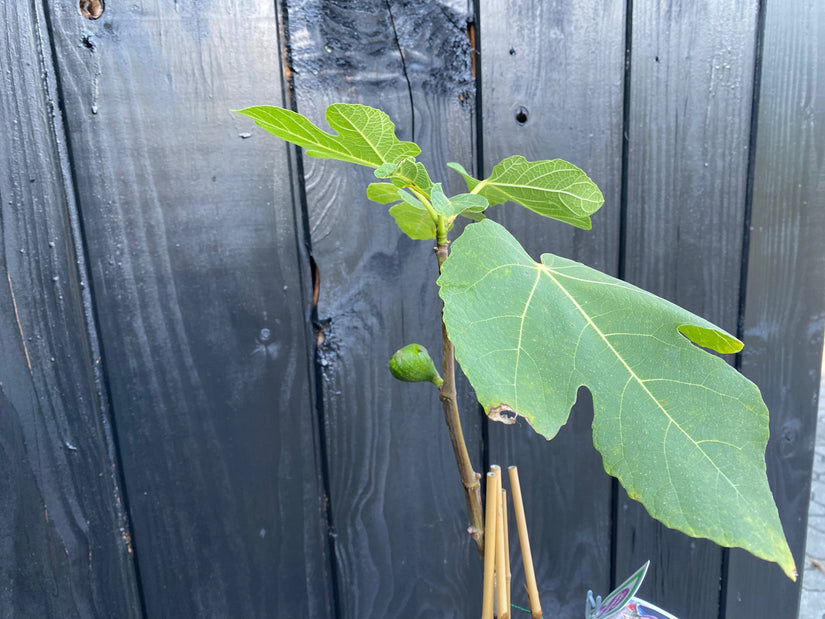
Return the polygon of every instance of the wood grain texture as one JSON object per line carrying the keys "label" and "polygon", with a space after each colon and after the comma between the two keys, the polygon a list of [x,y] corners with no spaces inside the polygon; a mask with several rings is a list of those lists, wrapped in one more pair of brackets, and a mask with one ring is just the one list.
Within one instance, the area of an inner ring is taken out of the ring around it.
{"label": "wood grain texture", "polygon": [[[625,15],[623,3],[583,2],[483,2],[480,21],[483,127],[483,170],[486,175],[499,160],[518,153],[532,160],[562,158],[582,167],[603,190],[607,204],[593,217],[593,230],[587,232],[544,218],[512,204],[493,208],[489,215],[505,224],[535,258],[548,251],[581,261],[616,275],[619,255]],[[546,616],[580,616],[588,587],[601,594],[609,592],[611,551],[611,483],[592,441],[592,405],[589,394],[583,389],[570,421],[550,444],[524,423],[511,426],[489,423],[489,461],[519,467],[542,605]],[[524,582],[519,558],[513,560],[513,583]],[[519,584],[513,588],[514,596],[523,593]]]}
{"label": "wood grain texture", "polygon": [[[625,2],[482,2],[477,33],[464,0],[312,0],[107,3],[98,20],[85,19],[76,0],[0,4],[0,413],[0,616],[404,618],[478,616],[482,565],[466,532],[466,509],[438,400],[432,387],[394,382],[385,363],[395,349],[415,340],[439,357],[438,301],[431,243],[410,241],[364,192],[373,175],[348,164],[303,158],[229,109],[255,104],[291,104],[320,124],[328,103],[363,102],[391,113],[401,138],[417,140],[434,179],[462,189],[446,160],[485,172],[507,155],[567,159],[582,167],[601,186],[607,202],[586,233],[509,205],[491,211],[536,256],[548,250],[618,274],[745,336],[742,370],[761,387],[773,416],[767,468],[794,555],[802,568],[817,385],[825,315],[825,155],[825,9],[818,0],[632,3],[631,40],[625,41]],[[485,461],[519,465],[545,616],[579,616],[587,587],[603,593],[648,558],[653,562],[641,595],[684,617],[795,617],[800,589],[772,565],[663,528],[622,492],[616,498],[592,443],[590,398],[584,390],[569,422],[550,444],[523,424],[487,427],[465,382],[461,385],[466,438],[478,471]],[[471,39],[480,45],[482,135],[477,136]],[[527,607],[517,553],[513,560],[514,602]],[[320,276],[318,305],[312,306],[308,244]],[[288,49],[293,93],[284,98],[281,72]],[[758,40],[758,6],[765,9],[763,46]],[[625,93],[625,45],[631,46],[628,89]],[[751,92],[761,52],[760,91]]]}
{"label": "wood grain texture", "polygon": [[[758,2],[722,2],[633,3],[628,131],[625,279],[675,302],[735,334],[738,325],[739,287],[746,199]],[[641,595],[682,617],[711,617],[719,615],[722,550],[710,542],[692,539],[660,525],[621,491],[617,516],[617,578],[630,573],[649,558],[652,564]]]}
{"label": "wood grain texture", "polygon": [[229,110],[260,102],[281,100],[277,20],[272,2],[245,3],[242,12],[234,2],[108,4],[102,16],[94,22],[81,18],[76,1],[52,2],[52,16],[63,100],[103,342],[103,350],[128,492],[147,615],[177,617],[322,617],[331,616],[325,529],[310,376],[308,302],[303,293],[286,148],[251,134],[247,121]]}
{"label": "wood grain texture", "polygon": [[[744,322],[743,373],[759,385],[771,413],[771,436],[767,456],[768,474],[787,537],[800,574],[804,567],[805,536],[816,423],[818,383],[825,315],[825,107],[825,6],[820,2],[802,1],[766,3],[756,142],[753,195]],[[726,619],[740,619],[757,616],[797,616],[801,586],[787,579],[777,566],[760,561],[741,551],[733,551],[728,564]]]}
{"label": "wood grain texture", "polygon": [[[372,171],[343,163],[302,158],[313,255],[320,273],[319,321],[324,325],[320,333],[319,362],[323,369],[322,386],[341,617],[421,618],[478,616],[481,602],[481,560],[465,529],[469,522],[459,478],[436,391],[429,385],[396,382],[388,372],[387,361],[395,350],[413,341],[424,345],[440,360],[439,302],[434,282],[437,272],[432,242],[412,241],[400,232],[384,207],[366,201],[365,186],[375,180]],[[324,127],[324,109],[333,102],[361,103],[380,108],[392,116],[400,139],[414,139],[423,149],[421,158],[436,180],[447,180],[445,162],[455,160],[472,166],[473,88],[465,2],[392,2],[371,0],[348,3],[310,1],[286,3],[297,110]],[[479,425],[474,402],[465,398],[464,430],[476,468],[481,466]]]}
{"label": "wood grain texture", "polygon": [[95,336],[91,318],[85,266],[77,232],[77,216],[57,96],[54,67],[41,4],[1,4],[0,9],[4,29],[0,43],[0,208],[1,253],[0,266],[0,498],[0,614],[4,617],[139,617],[141,613],[128,528],[116,464],[114,444],[106,398],[102,395]]}

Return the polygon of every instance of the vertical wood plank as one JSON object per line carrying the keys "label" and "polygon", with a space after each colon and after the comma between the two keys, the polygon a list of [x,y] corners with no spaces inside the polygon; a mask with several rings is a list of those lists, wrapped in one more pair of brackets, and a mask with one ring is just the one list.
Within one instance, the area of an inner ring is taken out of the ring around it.
{"label": "vertical wood plank", "polygon": [[[419,617],[466,617],[480,614],[481,560],[466,531],[468,520],[463,494],[437,394],[431,385],[399,383],[388,374],[387,361],[397,348],[414,341],[426,346],[437,361],[440,357],[440,324],[433,243],[410,240],[399,231],[384,207],[366,201],[365,186],[375,180],[372,171],[346,164],[303,157],[313,256],[320,274],[319,346],[330,480],[330,496],[342,617],[414,618]],[[284,3],[288,11],[289,37],[297,110],[322,126],[326,106],[336,102],[362,103],[380,108],[392,116],[400,139],[416,141],[423,149],[421,158],[435,179],[447,181],[446,161],[472,162],[473,87],[466,1],[403,2],[375,0],[335,4],[316,0]],[[473,457],[479,452],[480,436],[475,406],[464,406],[464,431]]]}
{"label": "vertical wood plank", "polygon": [[[722,2],[633,3],[628,129],[626,259],[624,264],[626,280],[677,303],[736,334],[738,320],[740,271],[745,212],[758,2],[731,0]],[[652,563],[641,595],[681,617],[715,617],[719,614],[722,550],[707,540],[695,540],[659,525],[621,490],[617,510],[617,575],[631,572],[649,558]]]}
{"label": "vertical wood plank", "polygon": [[0,40],[0,201],[1,256],[0,281],[0,555],[0,616],[39,617],[141,616],[133,558],[116,463],[109,413],[96,364],[97,345],[89,311],[85,266],[76,231],[76,209],[65,149],[65,136],[59,112],[54,67],[41,3],[0,4],[3,27]]}
{"label": "vertical wood plank", "polygon": [[[760,387],[771,414],[771,436],[767,456],[768,474],[788,540],[800,574],[805,566],[804,547],[817,409],[816,402],[825,315],[825,208],[823,204],[825,162],[825,6],[817,1],[766,2],[755,154],[753,196],[744,320],[744,347],[741,370]],[[777,566],[760,561],[741,551],[730,552],[725,609],[727,619],[761,616],[797,616],[801,585],[788,580]]]}
{"label": "vertical wood plank", "polygon": [[64,105],[102,335],[105,363],[115,414],[148,616],[327,617],[331,613],[315,418],[311,401],[308,314],[299,259],[286,148],[247,133],[246,124],[229,110],[262,101],[281,101],[278,29],[273,2],[244,3],[217,0],[196,3],[109,3],[98,21],[82,19],[75,0],[52,2],[52,16]]}
{"label": "vertical wood plank", "polygon": [[[483,172],[488,175],[493,166],[508,155],[521,154],[532,160],[563,158],[583,168],[605,193],[606,205],[593,217],[594,230],[586,232],[541,217],[512,204],[491,209],[489,215],[505,224],[536,259],[542,252],[551,252],[582,261],[615,275],[618,268],[620,215],[625,14],[623,3],[583,2],[483,2],[480,21],[483,127]],[[592,405],[589,394],[583,390],[569,422],[550,444],[522,421],[513,427],[489,423],[490,462],[519,465],[542,605],[547,616],[580,616],[588,587],[605,594],[610,587],[612,482],[605,473],[592,439]],[[524,581],[520,561],[513,560],[513,583]],[[514,587],[514,603],[521,591]]]}

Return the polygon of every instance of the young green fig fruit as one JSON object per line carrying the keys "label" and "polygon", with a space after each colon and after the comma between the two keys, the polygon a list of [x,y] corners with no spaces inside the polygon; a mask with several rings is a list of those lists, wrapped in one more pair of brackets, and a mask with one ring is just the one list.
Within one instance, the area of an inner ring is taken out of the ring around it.
{"label": "young green fig fruit", "polygon": [[409,344],[395,352],[389,362],[389,368],[393,376],[400,380],[408,382],[431,382],[438,387],[444,382],[436,368],[434,363],[425,347],[418,344]]}

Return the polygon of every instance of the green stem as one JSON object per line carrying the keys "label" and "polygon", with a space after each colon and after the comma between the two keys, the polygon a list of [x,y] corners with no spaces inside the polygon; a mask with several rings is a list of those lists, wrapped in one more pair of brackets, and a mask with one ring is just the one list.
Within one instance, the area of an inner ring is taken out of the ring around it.
{"label": "green stem", "polygon": [[411,190],[414,195],[420,200],[433,220],[438,226],[438,224],[442,218],[433,208],[429,198],[420,188],[413,184],[410,184],[405,187]]}
{"label": "green stem", "polygon": [[[442,311],[442,332],[443,382],[439,389],[440,398],[449,434],[465,495],[470,521],[469,532],[482,556],[484,552],[484,528],[481,495],[480,475],[473,470],[462,429],[458,407],[455,380],[455,358],[453,344],[449,338],[443,320],[443,308]],[[443,263],[449,254],[449,242],[447,238],[447,223],[446,218],[438,216],[438,234],[436,252],[440,274]]]}

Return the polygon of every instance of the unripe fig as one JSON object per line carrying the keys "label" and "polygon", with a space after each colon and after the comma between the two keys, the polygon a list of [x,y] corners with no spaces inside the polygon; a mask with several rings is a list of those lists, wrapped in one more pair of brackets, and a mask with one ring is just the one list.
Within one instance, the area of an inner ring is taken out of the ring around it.
{"label": "unripe fig", "polygon": [[426,348],[418,344],[409,344],[395,352],[389,362],[389,368],[393,376],[400,380],[408,382],[431,382],[439,387],[443,382]]}

